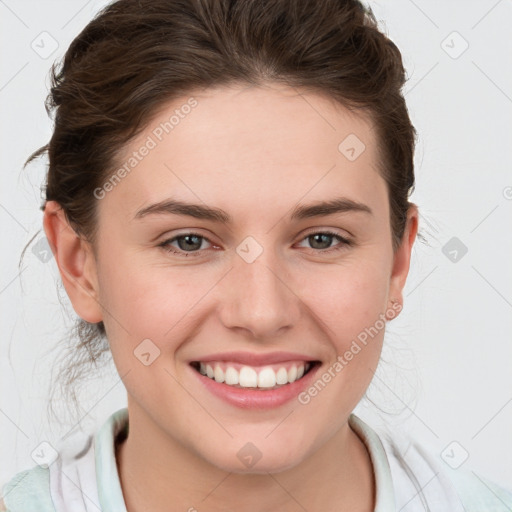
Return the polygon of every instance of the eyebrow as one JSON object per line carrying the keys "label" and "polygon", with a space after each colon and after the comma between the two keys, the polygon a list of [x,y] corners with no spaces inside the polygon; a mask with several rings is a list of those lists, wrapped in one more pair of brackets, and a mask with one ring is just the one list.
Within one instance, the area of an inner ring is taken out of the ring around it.
{"label": "eyebrow", "polygon": [[[173,199],[167,199],[144,208],[138,211],[135,216],[135,219],[140,219],[152,215],[170,214],[190,216],[202,220],[208,220],[228,224],[232,223],[232,217],[222,209],[198,204],[188,203]],[[311,218],[330,215],[338,213],[355,212],[363,212],[373,215],[371,208],[363,203],[357,202],[347,198],[341,197],[326,201],[320,201],[307,205],[300,205],[294,208],[290,216],[290,221],[296,221]]]}

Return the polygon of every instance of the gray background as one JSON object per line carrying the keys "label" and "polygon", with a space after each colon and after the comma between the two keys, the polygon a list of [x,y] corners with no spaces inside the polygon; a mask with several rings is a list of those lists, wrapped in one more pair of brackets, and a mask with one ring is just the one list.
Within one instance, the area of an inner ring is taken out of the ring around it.
{"label": "gray background", "polygon": [[[373,426],[408,432],[432,449],[450,467],[466,467],[512,488],[512,346],[510,333],[512,325],[512,175],[511,171],[512,113],[512,3],[508,1],[404,1],[370,2],[382,26],[402,51],[408,73],[406,100],[419,135],[416,157],[417,186],[411,199],[420,206],[422,231],[430,245],[416,243],[401,316],[389,324],[383,363],[358,413]],[[86,432],[96,428],[113,411],[126,405],[125,392],[112,364],[89,380],[80,397],[84,409],[79,425],[64,416],[69,405],[56,403],[64,415],[60,424],[49,420],[46,411],[53,362],[63,349],[51,350],[64,336],[74,317],[62,290],[57,289],[58,275],[53,258],[47,259],[40,233],[27,252],[21,268],[17,266],[23,247],[41,226],[40,191],[46,164],[42,160],[21,171],[25,158],[49,139],[52,127],[42,104],[47,92],[49,67],[54,60],[61,57],[71,41],[105,2],[0,0],[0,30],[2,57],[0,64],[1,158],[0,214],[2,270],[0,278],[0,389],[0,484],[19,470],[35,465],[31,453],[44,441],[52,444],[79,427]]]}

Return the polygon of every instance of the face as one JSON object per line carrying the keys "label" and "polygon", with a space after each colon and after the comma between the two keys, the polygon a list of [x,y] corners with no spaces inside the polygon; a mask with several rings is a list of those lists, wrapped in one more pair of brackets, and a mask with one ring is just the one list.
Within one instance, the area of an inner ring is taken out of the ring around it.
{"label": "face", "polygon": [[[131,169],[98,193],[98,233],[95,250],[98,297],[114,360],[128,393],[131,418],[188,453],[219,468],[236,472],[276,472],[295,466],[318,451],[346,427],[347,419],[367,388],[378,362],[391,298],[400,296],[408,266],[408,251],[393,254],[387,187],[377,168],[379,160],[376,137],[371,122],[318,95],[275,85],[260,87],[223,87],[189,95],[166,105],[135,140],[131,141],[119,158],[119,168]],[[260,457],[253,468],[246,455]]]}

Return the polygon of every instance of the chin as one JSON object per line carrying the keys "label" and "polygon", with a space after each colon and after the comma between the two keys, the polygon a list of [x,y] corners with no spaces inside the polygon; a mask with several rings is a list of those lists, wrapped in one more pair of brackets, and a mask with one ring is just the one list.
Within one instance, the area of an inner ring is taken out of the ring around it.
{"label": "chin", "polygon": [[307,457],[306,448],[302,442],[297,444],[301,447],[295,450],[295,444],[290,447],[290,440],[280,439],[275,438],[277,442],[271,443],[264,439],[259,442],[241,442],[238,440],[233,440],[220,451],[216,451],[208,454],[203,453],[201,456],[211,464],[224,471],[239,474],[258,474],[279,473],[291,469],[301,463]]}
{"label": "chin", "polygon": [[276,474],[293,468],[299,464],[300,460],[296,458],[292,460],[267,460],[264,462],[262,457],[254,466],[243,467],[245,466],[238,461],[238,463],[233,463],[233,459],[231,458],[228,460],[212,461],[216,467],[224,471],[242,475],[265,475],[269,473]]}

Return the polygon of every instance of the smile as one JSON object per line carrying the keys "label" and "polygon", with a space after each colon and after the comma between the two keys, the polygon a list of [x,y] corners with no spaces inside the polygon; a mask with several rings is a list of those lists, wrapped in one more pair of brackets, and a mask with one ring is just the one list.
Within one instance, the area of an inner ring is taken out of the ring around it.
{"label": "smile", "polygon": [[209,361],[207,362],[195,362],[192,365],[199,373],[219,383],[238,388],[267,389],[275,389],[292,383],[301,379],[309,371],[312,366],[313,362],[300,361],[256,367],[232,362],[221,362]]}

